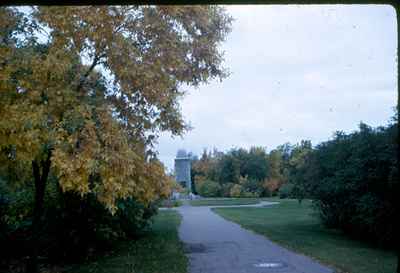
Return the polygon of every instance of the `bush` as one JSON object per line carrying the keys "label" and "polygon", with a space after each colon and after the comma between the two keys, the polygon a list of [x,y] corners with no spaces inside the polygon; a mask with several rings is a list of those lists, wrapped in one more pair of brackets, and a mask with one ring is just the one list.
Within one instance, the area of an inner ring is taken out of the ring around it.
{"label": "bush", "polygon": [[271,191],[267,188],[263,188],[258,197],[271,197],[272,195]]}
{"label": "bush", "polygon": [[290,198],[292,195],[293,185],[289,183],[286,183],[282,185],[279,190],[279,198],[281,199]]}
{"label": "bush", "polygon": [[360,124],[360,130],[351,134],[337,133],[332,140],[319,144],[312,153],[307,163],[309,185],[311,196],[322,220],[328,226],[340,229],[353,236],[382,245],[394,245],[397,230],[395,224],[398,213],[396,205],[399,193],[397,146],[397,124],[374,129],[364,124]]}
{"label": "bush", "polygon": [[[114,216],[98,202],[96,197],[89,194],[83,198],[73,193],[62,193],[53,177],[49,177],[49,183],[46,191],[44,213],[41,228],[41,237],[39,242],[40,256],[48,258],[52,261],[73,262],[88,258],[95,252],[106,250],[118,240],[140,236],[151,224],[151,217],[158,211],[154,204],[145,205],[131,198],[118,201],[117,205],[119,209]],[[0,255],[5,263],[0,265],[7,269],[7,263],[12,259],[19,259],[27,255],[31,243],[30,239],[33,202],[33,187],[26,185],[20,189],[9,189],[4,181],[0,179],[0,245],[8,245],[7,249],[2,247]]]}
{"label": "bush", "polygon": [[32,187],[27,187],[23,189],[16,188],[14,189],[10,188],[6,181],[6,180],[0,178],[0,245],[7,247],[0,247],[0,257],[2,257],[0,265],[3,266],[12,258],[20,258],[26,255],[28,250],[27,243],[30,237],[30,230],[33,205],[32,201],[33,197]]}
{"label": "bush", "polygon": [[155,203],[151,203],[147,206],[143,204],[132,198],[127,198],[129,199],[119,201],[117,214],[114,216],[116,217],[120,227],[126,237],[135,237],[138,235],[140,235],[151,226],[151,217],[157,213],[157,207]]}
{"label": "bush", "polygon": [[182,206],[182,201],[178,200],[173,200],[173,201],[172,207],[178,207]]}
{"label": "bush", "polygon": [[164,199],[166,200],[159,200],[157,203],[158,206],[163,207],[171,208],[172,207],[178,207],[182,205],[182,201],[178,200]]}
{"label": "bush", "polygon": [[98,202],[96,197],[92,195],[88,195],[83,199],[73,194],[69,193],[67,194],[62,194],[59,208],[49,209],[46,215],[46,220],[50,223],[47,228],[47,232],[51,237],[48,243],[48,247],[53,248],[49,254],[55,259],[69,260],[73,261],[88,257],[94,251],[102,251],[107,249],[113,245],[116,240],[139,237],[151,224],[151,218],[157,211],[157,207],[153,204],[145,205],[131,198],[117,201],[118,210],[114,216],[103,205]]}
{"label": "bush", "polygon": [[231,191],[232,187],[236,184],[229,182],[227,183],[222,184],[222,187],[221,192],[223,197],[231,197]]}
{"label": "bush", "polygon": [[[6,217],[9,204],[9,200],[3,195],[0,187],[0,245],[3,246],[7,245],[7,235],[9,232]],[[3,254],[3,250],[5,250],[5,247],[2,247],[0,252],[0,256],[4,258],[6,256],[4,252]],[[0,264],[0,269],[5,266],[5,262],[7,262],[3,259],[1,259]],[[2,182],[0,179],[0,183]]]}
{"label": "bush", "polygon": [[231,188],[230,195],[232,197],[241,197],[242,195],[243,189],[241,185],[237,184],[236,184]]}
{"label": "bush", "polygon": [[197,186],[197,190],[200,195],[204,197],[219,197],[221,194],[221,186],[217,183],[213,181],[207,180],[205,181],[203,181]]}
{"label": "bush", "polygon": [[255,178],[248,178],[246,175],[245,177],[241,177],[239,178],[239,182],[242,187],[242,189],[240,197],[258,197],[266,190],[263,186],[263,181],[254,179]]}
{"label": "bush", "polygon": [[256,192],[242,191],[242,193],[240,197],[249,198],[258,198],[259,196],[260,195]]}

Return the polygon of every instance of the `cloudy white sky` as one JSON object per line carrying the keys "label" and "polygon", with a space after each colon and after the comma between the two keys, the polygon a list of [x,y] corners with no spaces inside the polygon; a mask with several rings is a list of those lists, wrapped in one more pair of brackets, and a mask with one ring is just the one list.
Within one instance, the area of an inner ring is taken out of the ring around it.
{"label": "cloudy white sky", "polygon": [[216,148],[223,151],[236,147],[265,146],[268,151],[285,142],[296,143],[303,139],[310,139],[314,145],[330,138],[334,131],[341,130],[347,132],[356,130],[360,121],[373,126],[385,125],[393,115],[397,99],[397,71],[396,67],[397,27],[395,10],[389,6],[366,5],[274,6],[261,5],[255,6],[228,6],[227,9],[234,19],[232,31],[221,48],[225,51],[225,65],[232,74],[222,82],[216,81],[201,86],[197,89],[191,89],[181,102],[183,116],[194,128],[182,138],[171,138],[171,134],[165,134],[160,137],[158,147],[159,157],[169,169],[173,168],[173,160],[178,149],[183,148],[196,154],[200,154],[204,148]]}

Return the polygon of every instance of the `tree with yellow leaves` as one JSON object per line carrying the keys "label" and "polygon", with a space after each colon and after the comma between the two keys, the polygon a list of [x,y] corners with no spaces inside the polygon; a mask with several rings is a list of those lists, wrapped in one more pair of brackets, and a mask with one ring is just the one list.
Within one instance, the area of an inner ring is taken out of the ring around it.
{"label": "tree with yellow leaves", "polygon": [[31,169],[35,187],[34,230],[39,224],[42,213],[43,198],[49,173],[54,173],[62,190],[75,192],[81,195],[92,193],[113,213],[116,209],[116,201],[121,198],[134,197],[145,203],[168,193],[167,180],[162,164],[156,159],[153,145],[161,131],[169,131],[174,135],[182,135],[188,127],[183,120],[179,106],[179,99],[184,93],[182,86],[197,86],[214,78],[224,78],[227,72],[221,67],[222,55],[218,48],[230,29],[231,19],[220,6],[116,6],[44,7],[38,6],[23,14],[14,8],[0,7],[0,164],[23,164]]}

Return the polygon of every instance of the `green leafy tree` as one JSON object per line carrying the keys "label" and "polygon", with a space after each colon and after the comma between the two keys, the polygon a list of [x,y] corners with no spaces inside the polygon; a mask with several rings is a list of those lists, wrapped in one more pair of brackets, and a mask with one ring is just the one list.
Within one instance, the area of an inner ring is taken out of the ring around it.
{"label": "green leafy tree", "polygon": [[268,155],[268,161],[269,175],[264,181],[263,187],[267,189],[268,189],[268,191],[272,193],[278,191],[281,186],[286,182],[286,178],[284,171],[283,152],[277,149],[273,149]]}
{"label": "green leafy tree", "polygon": [[269,167],[267,156],[265,148],[261,147],[251,147],[247,153],[247,156],[242,157],[242,161],[241,176],[246,176],[247,175],[250,180],[258,181],[262,181],[269,176],[269,171],[268,167]]}
{"label": "green leafy tree", "polygon": [[240,157],[232,153],[235,151],[231,151],[233,152],[225,154],[217,161],[217,166],[218,180],[220,184],[222,184],[230,182],[237,183],[239,182],[241,162]]}
{"label": "green leafy tree", "polygon": [[300,144],[294,146],[291,152],[288,163],[288,183],[292,184],[291,196],[298,199],[299,203],[308,196],[308,186],[307,173],[309,166],[306,164],[310,153],[312,152],[312,145],[310,141],[301,140]]}

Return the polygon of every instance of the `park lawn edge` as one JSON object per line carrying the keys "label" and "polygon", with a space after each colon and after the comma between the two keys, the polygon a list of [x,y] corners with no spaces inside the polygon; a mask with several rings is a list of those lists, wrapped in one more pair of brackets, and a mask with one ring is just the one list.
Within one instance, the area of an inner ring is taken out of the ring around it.
{"label": "park lawn edge", "polygon": [[[187,256],[185,255],[183,242],[179,239],[178,230],[180,224],[182,220],[182,216],[174,209],[160,210],[154,218],[154,224],[150,231],[136,240],[128,240],[125,242],[116,242],[112,249],[90,261],[67,266],[62,272],[67,273],[90,273],[94,272],[99,273],[120,273],[131,272],[125,267],[140,261],[144,261],[139,268],[134,268],[132,272],[157,273],[187,273],[189,268],[189,262]],[[126,265],[118,270],[110,269],[110,264]],[[150,245],[150,248],[142,250],[141,247],[137,252],[138,246],[145,247]],[[147,259],[150,252],[154,260]],[[131,251],[136,248],[136,253]],[[118,259],[118,263],[114,262]],[[152,268],[155,264],[157,266]]]}
{"label": "park lawn edge", "polygon": [[[220,211],[234,209],[241,209],[239,208],[225,208],[223,207],[219,208],[211,208],[212,211],[226,220],[237,224],[241,227],[255,234],[261,235],[274,243],[278,244],[278,245],[287,249],[288,250],[292,251],[297,254],[305,256],[311,259],[329,267],[334,270],[333,273],[352,273],[347,269],[342,267],[342,266],[330,261],[325,258],[316,257],[313,253],[307,252],[292,246],[289,241],[281,240],[275,238],[271,238],[267,233],[260,232],[252,229],[245,224],[238,221],[231,220],[228,215],[227,217],[222,213],[217,212]],[[269,206],[265,206],[263,207],[253,208],[255,209],[265,209]],[[283,199],[286,201],[297,201],[294,199]],[[351,238],[347,238],[352,241],[358,241]],[[263,199],[267,201],[267,198]],[[279,201],[278,199],[273,201]],[[275,204],[278,205],[280,204]]]}
{"label": "park lawn edge", "polygon": [[204,199],[190,200],[190,205],[195,207],[200,206],[217,206],[236,205],[251,205],[261,203],[259,202],[263,200],[260,198],[206,198]]}
{"label": "park lawn edge", "polygon": [[[286,248],[286,249],[296,253],[297,254],[305,256],[313,260],[323,264],[334,269],[334,273],[348,273],[336,265],[331,263],[330,262],[311,255],[303,252],[289,245],[283,241],[272,239],[268,236],[265,234],[257,232],[253,230],[238,222],[233,221],[223,215],[218,213],[217,210],[224,209],[228,209],[226,208],[211,208],[212,211],[222,217],[226,220],[237,224],[248,231],[258,235],[262,235],[263,236],[274,243],[275,243],[282,247]],[[261,209],[266,207],[260,207]]]}

